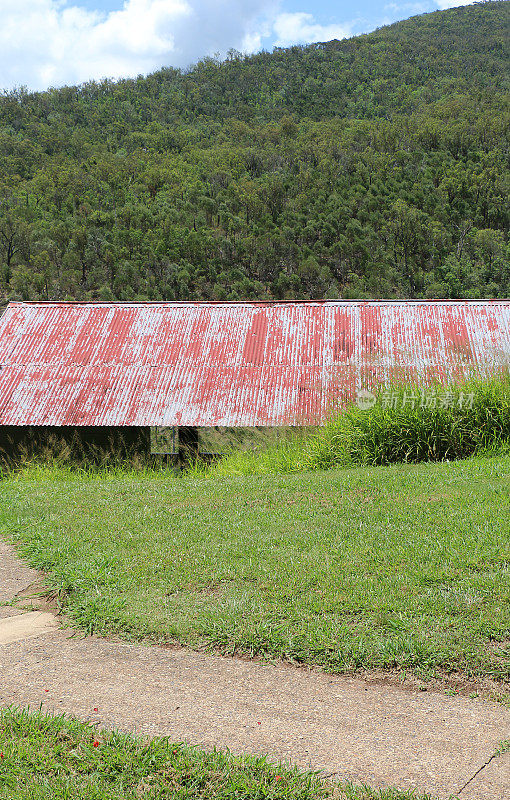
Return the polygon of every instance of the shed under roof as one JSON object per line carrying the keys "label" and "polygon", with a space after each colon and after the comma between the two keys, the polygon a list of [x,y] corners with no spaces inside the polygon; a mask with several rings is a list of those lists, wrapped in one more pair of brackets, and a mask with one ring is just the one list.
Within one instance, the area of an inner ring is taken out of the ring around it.
{"label": "shed under roof", "polygon": [[330,411],[354,397],[357,390],[406,379],[447,382],[507,369],[510,363],[510,300],[442,301],[333,301],[301,302],[226,302],[86,303],[72,302],[10,303],[0,320],[0,425],[91,426],[262,426],[307,425],[320,423]]}

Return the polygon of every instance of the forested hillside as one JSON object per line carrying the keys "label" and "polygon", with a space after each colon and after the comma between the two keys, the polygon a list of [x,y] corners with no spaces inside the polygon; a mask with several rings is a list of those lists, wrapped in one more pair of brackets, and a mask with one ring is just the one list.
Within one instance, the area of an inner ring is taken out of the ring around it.
{"label": "forested hillside", "polygon": [[38,93],[17,90],[0,96],[0,296],[30,299],[260,299],[336,297],[461,297],[510,295],[509,206],[509,125],[510,1],[481,4],[423,15],[349,40],[278,50],[249,57],[233,52],[223,64],[208,58],[186,72],[166,68],[146,78],[89,84]]}

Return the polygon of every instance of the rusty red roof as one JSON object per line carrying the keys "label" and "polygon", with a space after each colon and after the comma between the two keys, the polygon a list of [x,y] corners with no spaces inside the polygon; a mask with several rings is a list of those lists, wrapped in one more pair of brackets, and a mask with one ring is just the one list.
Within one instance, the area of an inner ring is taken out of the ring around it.
{"label": "rusty red roof", "polygon": [[404,379],[447,382],[508,368],[510,361],[510,300],[486,301],[328,301],[258,303],[159,302],[155,303],[10,303],[0,321],[0,425],[256,426],[303,425],[319,423],[334,408],[353,398],[357,390]]}

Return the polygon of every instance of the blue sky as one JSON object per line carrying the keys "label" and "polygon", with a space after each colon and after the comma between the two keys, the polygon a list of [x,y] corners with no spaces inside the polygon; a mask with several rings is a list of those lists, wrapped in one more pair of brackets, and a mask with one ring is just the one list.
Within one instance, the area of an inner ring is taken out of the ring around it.
{"label": "blue sky", "polygon": [[248,53],[280,46],[341,38],[372,30],[381,25],[417,14],[464,4],[458,0],[359,0],[355,4],[342,0],[177,0],[14,0],[0,0],[0,90],[22,85],[35,89],[79,83],[92,79],[113,78],[146,74],[162,66],[186,67],[205,55],[225,54],[231,47]]}

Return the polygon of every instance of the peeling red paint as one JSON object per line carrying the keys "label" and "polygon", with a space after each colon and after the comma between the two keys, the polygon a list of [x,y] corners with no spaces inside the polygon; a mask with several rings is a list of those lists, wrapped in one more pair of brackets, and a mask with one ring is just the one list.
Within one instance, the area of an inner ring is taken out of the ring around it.
{"label": "peeling red paint", "polygon": [[445,382],[508,369],[510,362],[510,300],[492,301],[333,301],[252,303],[11,303],[0,320],[0,425],[105,425],[266,426],[315,424],[354,397],[357,390],[410,379]]}

